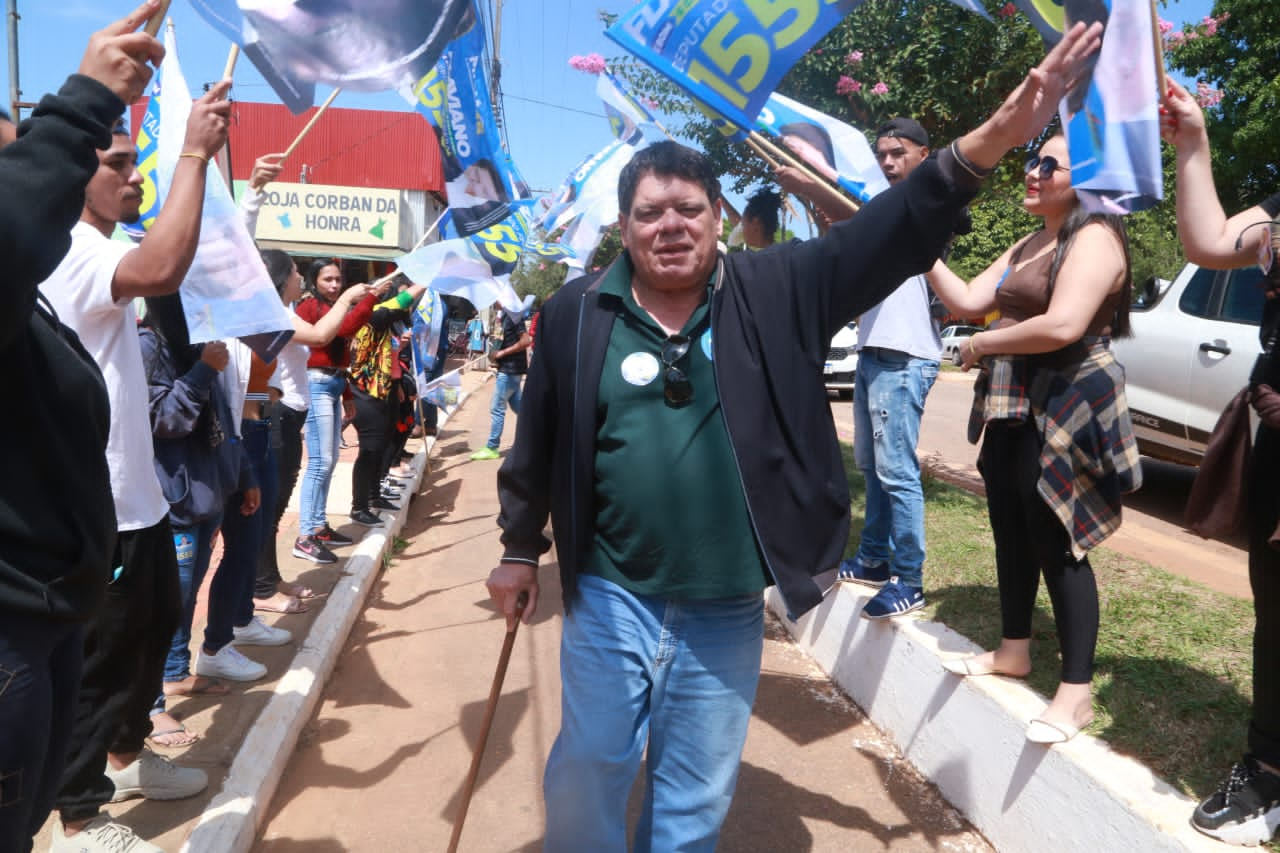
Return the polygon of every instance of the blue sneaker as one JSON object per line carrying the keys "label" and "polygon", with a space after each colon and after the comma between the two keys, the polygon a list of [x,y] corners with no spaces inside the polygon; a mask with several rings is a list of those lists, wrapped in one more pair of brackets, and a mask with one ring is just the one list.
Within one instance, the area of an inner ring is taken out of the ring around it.
{"label": "blue sneaker", "polygon": [[924,607],[926,602],[921,588],[908,586],[895,578],[884,586],[863,608],[861,616],[871,619],[881,619],[906,614]]}
{"label": "blue sneaker", "polygon": [[837,580],[844,582],[853,582],[875,588],[883,587],[890,578],[890,569],[887,563],[872,565],[863,562],[861,558],[855,555],[855,557],[843,560],[839,566]]}

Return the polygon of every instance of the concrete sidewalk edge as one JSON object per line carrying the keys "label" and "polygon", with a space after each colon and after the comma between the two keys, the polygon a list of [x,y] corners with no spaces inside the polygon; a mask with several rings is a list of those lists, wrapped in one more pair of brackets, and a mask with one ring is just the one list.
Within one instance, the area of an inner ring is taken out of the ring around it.
{"label": "concrete sidewalk edge", "polygon": [[775,588],[766,592],[766,601],[801,648],[892,738],[904,755],[999,850],[1095,853],[1100,850],[1221,852],[1225,846],[1193,830],[1188,821],[1196,803],[1167,784],[1139,762],[1119,754],[1094,737],[1081,734],[1068,743],[1049,747],[1026,741],[1025,726],[1044,709],[1048,701],[1019,680],[999,677],[962,678],[942,669],[942,660],[982,651],[968,639],[942,624],[919,619],[867,620],[860,613],[869,596],[850,584],[832,588],[821,605],[794,623],[786,618],[786,608]]}
{"label": "concrete sidewalk edge", "polygon": [[[219,793],[213,798],[182,846],[181,853],[247,853],[254,844],[260,826],[299,739],[322,696],[324,688],[369,593],[406,520],[412,501],[407,501],[383,527],[371,531],[358,544],[346,563],[344,574],[298,650],[287,672],[280,678],[270,699],[240,745]],[[436,440],[429,437],[410,464],[415,471],[408,494],[416,495]],[[474,391],[461,394],[454,412],[462,407]],[[444,428],[451,415],[441,411],[437,427]]]}

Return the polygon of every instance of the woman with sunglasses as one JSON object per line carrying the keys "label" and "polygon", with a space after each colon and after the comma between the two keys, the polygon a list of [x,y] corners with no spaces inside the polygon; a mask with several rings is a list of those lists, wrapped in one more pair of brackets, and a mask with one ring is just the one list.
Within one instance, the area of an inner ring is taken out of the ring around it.
{"label": "woman with sunglasses", "polygon": [[1023,208],[1044,221],[1044,227],[1020,240],[968,285],[939,262],[929,274],[930,284],[954,313],[975,317],[999,309],[1001,319],[966,341],[961,350],[965,370],[981,362],[969,432],[972,443],[986,430],[978,462],[985,484],[995,545],[1002,618],[1002,641],[996,650],[946,663],[948,670],[967,676],[998,674],[1021,677],[1029,674],[1032,617],[1040,577],[1043,573],[1053,607],[1062,656],[1061,682],[1047,709],[1027,727],[1027,740],[1040,743],[1066,742],[1093,719],[1091,688],[1099,615],[1096,583],[1086,553],[1120,526],[1120,495],[1139,486],[1138,456],[1124,394],[1122,369],[1109,351],[1110,336],[1127,334],[1131,279],[1127,236],[1121,219],[1084,211],[1071,185],[1066,139],[1055,135],[1027,163]]}
{"label": "woman with sunglasses", "polygon": [[[1280,551],[1271,543],[1280,522],[1280,493],[1274,473],[1280,466],[1280,430],[1260,419],[1251,456],[1248,489],[1248,567],[1255,612],[1251,721],[1247,733],[1247,752],[1231,769],[1218,790],[1200,803],[1193,814],[1192,824],[1203,833],[1232,844],[1251,846],[1269,841],[1280,822],[1280,654]],[[1280,363],[1274,352],[1280,329],[1280,266],[1275,258],[1280,245],[1280,191],[1228,219],[1219,200],[1211,169],[1210,148],[1203,112],[1192,95],[1171,79],[1162,111],[1162,135],[1176,149],[1177,221],[1179,236],[1189,261],[1213,269],[1241,268],[1257,262],[1264,271],[1265,300],[1260,325],[1262,350],[1251,377],[1251,385],[1280,389]],[[1254,394],[1253,405],[1265,411],[1267,395]]]}

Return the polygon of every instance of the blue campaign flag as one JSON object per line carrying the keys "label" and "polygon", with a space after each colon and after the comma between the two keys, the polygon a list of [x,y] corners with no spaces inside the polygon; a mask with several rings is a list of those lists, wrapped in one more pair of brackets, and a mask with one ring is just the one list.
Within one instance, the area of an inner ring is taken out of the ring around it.
{"label": "blue campaign flag", "polygon": [[1079,85],[1061,102],[1060,109],[1067,137],[1071,164],[1071,181],[1084,208],[1095,212],[1121,214],[1143,210],[1155,205],[1163,198],[1163,177],[1160,154],[1158,81],[1152,19],[1148,0],[1066,0],[1067,21],[1103,22],[1105,27],[1096,62]]}
{"label": "blue campaign flag", "polygon": [[441,342],[447,310],[438,292],[433,288],[428,287],[419,301],[412,315],[412,350],[416,383],[419,388],[425,387],[438,365]]}
{"label": "blue campaign flag", "polygon": [[434,65],[451,40],[479,27],[470,0],[362,0],[358,2],[317,2],[313,0],[191,0],[191,4],[205,21],[240,47],[294,114],[313,106],[316,83],[358,91],[380,91],[410,86]]}
{"label": "blue campaign flag", "polygon": [[783,0],[768,3],[750,0],[647,0],[621,17],[605,34],[719,114],[742,127],[750,127],[769,96],[788,70],[848,13],[861,4],[862,0]]}
{"label": "blue campaign flag", "polygon": [[615,138],[624,142],[640,147],[648,141],[662,140],[666,136],[647,109],[637,100],[624,83],[607,70],[598,75],[596,91],[602,101]]}
{"label": "blue campaign flag", "polygon": [[769,97],[757,120],[758,127],[777,139],[815,172],[842,188],[860,202],[864,202],[889,186],[863,133],[848,125],[796,101],[775,93]]}
{"label": "blue campaign flag", "polygon": [[132,237],[140,239],[155,220],[163,201],[159,192],[157,177],[160,125],[160,77],[158,72],[150,90],[150,98],[139,127],[135,141],[138,152],[137,168],[143,179],[142,190],[143,199],[139,219],[133,223],[121,223],[120,228]]}

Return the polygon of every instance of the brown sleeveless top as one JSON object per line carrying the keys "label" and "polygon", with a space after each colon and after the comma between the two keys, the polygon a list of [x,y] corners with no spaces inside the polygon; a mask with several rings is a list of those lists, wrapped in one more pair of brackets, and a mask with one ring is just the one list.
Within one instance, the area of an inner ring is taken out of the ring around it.
{"label": "brown sleeveless top", "polygon": [[[1011,265],[996,294],[996,300],[1002,320],[997,325],[1008,325],[1009,321],[1018,322],[1046,313],[1050,302],[1049,273],[1054,253],[1048,252],[1019,267],[1014,267],[1021,253],[1018,249],[1011,259]],[[1108,336],[1124,291],[1109,293],[1090,322],[1085,333],[1085,337]]]}

